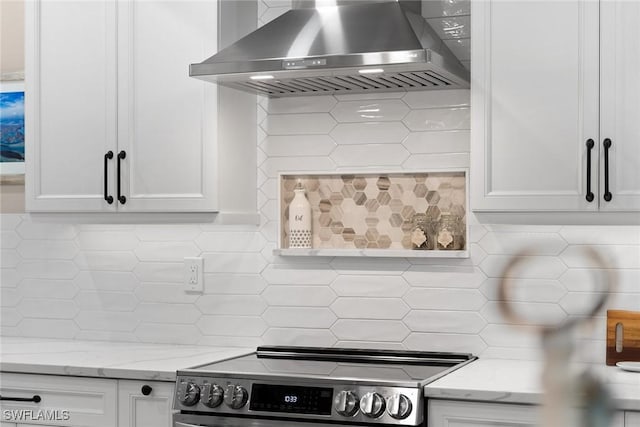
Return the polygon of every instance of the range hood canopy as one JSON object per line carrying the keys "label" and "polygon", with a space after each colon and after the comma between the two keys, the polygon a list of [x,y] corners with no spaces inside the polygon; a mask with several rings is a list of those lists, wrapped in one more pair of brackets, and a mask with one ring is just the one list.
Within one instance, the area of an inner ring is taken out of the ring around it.
{"label": "range hood canopy", "polygon": [[469,88],[469,73],[422,17],[420,0],[309,0],[294,0],[294,8],[199,64],[190,64],[190,76],[234,88],[273,97],[412,90]]}

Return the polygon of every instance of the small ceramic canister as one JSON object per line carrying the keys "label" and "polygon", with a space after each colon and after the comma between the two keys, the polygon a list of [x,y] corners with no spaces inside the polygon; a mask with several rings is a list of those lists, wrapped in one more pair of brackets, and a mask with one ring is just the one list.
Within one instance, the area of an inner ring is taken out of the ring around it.
{"label": "small ceramic canister", "polygon": [[311,229],[312,220],[311,213],[311,207],[309,202],[306,197],[306,190],[300,180],[294,190],[294,197],[289,206],[289,248],[312,248]]}

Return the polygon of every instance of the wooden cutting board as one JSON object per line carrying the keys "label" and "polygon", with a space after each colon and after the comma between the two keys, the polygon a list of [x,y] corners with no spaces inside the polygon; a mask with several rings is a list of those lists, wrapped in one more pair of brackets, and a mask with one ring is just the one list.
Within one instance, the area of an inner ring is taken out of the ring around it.
{"label": "wooden cutting board", "polygon": [[620,361],[640,361],[640,312],[616,310],[607,310],[607,317],[606,365],[614,365]]}

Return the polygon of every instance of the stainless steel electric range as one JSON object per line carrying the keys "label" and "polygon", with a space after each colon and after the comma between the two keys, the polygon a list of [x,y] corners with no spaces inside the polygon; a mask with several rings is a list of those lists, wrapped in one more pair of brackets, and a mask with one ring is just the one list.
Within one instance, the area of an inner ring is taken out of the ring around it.
{"label": "stainless steel electric range", "polygon": [[297,347],[260,347],[254,353],[178,372],[174,410],[174,427],[216,426],[233,427],[281,427],[298,426],[315,427],[343,425],[388,425],[421,426],[426,422],[423,394],[424,385],[476,359],[472,354],[428,352]]}

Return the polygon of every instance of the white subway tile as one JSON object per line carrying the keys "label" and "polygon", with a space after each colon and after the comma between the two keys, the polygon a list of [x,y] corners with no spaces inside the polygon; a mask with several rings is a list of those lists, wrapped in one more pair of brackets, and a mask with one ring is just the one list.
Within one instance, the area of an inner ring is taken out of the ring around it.
{"label": "white subway tile", "polygon": [[526,347],[537,348],[541,345],[539,331],[535,327],[529,326],[521,326],[501,324],[489,324],[481,331],[480,336],[489,346],[508,347]]}
{"label": "white subway tile", "polygon": [[20,263],[22,261],[22,257],[20,255],[17,250],[11,249],[0,249],[0,267],[4,269],[13,268],[17,267]]}
{"label": "white subway tile", "polygon": [[404,278],[400,276],[366,275],[361,276],[355,275],[340,275],[331,285],[332,289],[340,296],[365,297],[402,297],[409,287]]}
{"label": "white subway tile", "polygon": [[23,296],[22,291],[15,288],[4,287],[0,287],[0,307],[15,307],[19,303]]}
{"label": "white subway tile", "polygon": [[485,224],[485,228],[490,232],[503,233],[558,233],[562,228],[562,226],[546,225],[526,225],[516,224],[518,225],[510,224]]}
{"label": "white subway tile", "polygon": [[193,325],[175,324],[147,323],[142,323],[135,329],[135,334],[139,341],[147,343],[170,344],[196,344],[200,338],[200,333],[197,327]]}
{"label": "white subway tile", "polygon": [[0,232],[0,247],[3,249],[13,249],[17,247],[21,242],[21,238],[15,231],[11,230],[4,230]]}
{"label": "white subway tile", "polygon": [[36,261],[26,260],[20,263],[16,268],[17,272],[24,278],[60,279],[72,279],[78,274],[78,269],[74,263],[70,261],[48,260],[40,260]]}
{"label": "white subway tile", "polygon": [[60,299],[52,300],[45,298],[23,298],[17,308],[22,315],[27,318],[67,319],[73,319],[79,310],[73,300],[66,300]]}
{"label": "white subway tile", "polygon": [[492,232],[485,235],[478,243],[488,254],[516,254],[526,249],[537,255],[558,255],[567,247],[567,243],[556,233],[504,233]]}
{"label": "white subway tile", "polygon": [[391,166],[400,164],[409,157],[408,151],[400,144],[356,144],[352,145],[340,145],[329,155],[338,167],[360,167],[383,166]]}
{"label": "white subway tile", "polygon": [[270,221],[263,225],[260,231],[262,235],[266,241],[265,245],[261,251],[262,254],[264,255],[266,248],[269,258],[268,260],[271,264],[273,261],[273,255],[272,251],[278,246],[275,243],[279,241],[279,218],[276,220]]}
{"label": "white subway tile", "polygon": [[565,226],[560,230],[560,234],[569,244],[578,245],[640,245],[640,226]]}
{"label": "white subway tile", "polygon": [[361,298],[351,297],[339,297],[330,307],[336,314],[340,318],[367,319],[401,319],[409,312],[409,308],[401,299],[395,298],[377,298],[365,297]]}
{"label": "white subway tile", "polygon": [[197,343],[198,345],[207,346],[234,347],[256,348],[264,343],[261,337],[225,336],[207,335],[201,337]]}
{"label": "white subway tile", "polygon": [[486,323],[482,316],[475,312],[428,310],[430,311],[412,310],[403,320],[406,326],[413,332],[450,333],[465,333],[470,334],[479,332],[485,327]]}
{"label": "white subway tile", "polygon": [[413,333],[404,340],[405,347],[410,350],[421,351],[432,351],[459,352],[479,354],[487,348],[486,344],[478,335],[456,334],[423,333]]}
{"label": "white subway tile", "polygon": [[254,295],[258,295],[264,290],[267,284],[260,274],[205,274],[204,279],[204,292],[207,294],[232,294],[239,295],[243,294]]}
{"label": "white subway tile", "polygon": [[75,264],[82,270],[101,271],[132,271],[138,262],[138,260],[132,252],[118,252],[96,251],[86,251],[78,254],[74,259]]}
{"label": "white subway tile", "polygon": [[63,319],[31,319],[24,319],[19,323],[20,336],[25,337],[39,337],[48,338],[71,339],[75,337],[79,330],[73,320]]}
{"label": "white subway tile", "polygon": [[80,328],[84,330],[95,330],[118,331],[130,332],[135,330],[139,322],[134,312],[113,312],[90,310],[92,311],[81,310],[75,318],[75,321]]}
{"label": "white subway tile", "polygon": [[306,135],[303,137],[296,135],[276,135],[272,136],[267,136],[260,146],[268,157],[306,156],[327,156],[336,146],[336,142],[328,135]]}
{"label": "white subway tile", "polygon": [[351,258],[337,257],[329,263],[333,269],[340,275],[400,275],[410,267],[410,263],[404,259],[367,258]]}
{"label": "white subway tile", "polygon": [[144,241],[192,241],[200,234],[201,230],[197,224],[182,225],[172,224],[168,224],[164,225],[137,225],[136,227],[135,234],[139,240]]}
{"label": "white subway tile", "polygon": [[23,240],[19,245],[17,250],[24,259],[56,259],[71,260],[78,254],[78,249],[75,243],[70,240]]}
{"label": "white subway tile", "polygon": [[[508,304],[515,312],[520,317],[530,324],[547,325],[558,325],[564,321],[567,317],[566,313],[558,304],[552,303],[518,302],[512,301]],[[484,306],[480,312],[487,322],[494,324],[506,324],[512,322],[505,318],[500,310],[501,302],[491,301]]]}
{"label": "white subway tile", "polygon": [[133,311],[138,303],[136,297],[129,292],[94,291],[92,290],[83,290],[75,297],[75,301],[79,308],[83,310],[116,311]]}
{"label": "white subway tile", "polygon": [[369,100],[347,101],[340,102],[331,111],[331,115],[339,122],[393,121],[401,120],[410,110],[403,101],[398,99],[388,99],[386,100]]}
{"label": "white subway tile", "polygon": [[199,329],[205,335],[235,336],[260,337],[268,327],[261,318],[256,316],[236,316],[230,315],[226,316],[212,315],[203,315],[197,323]]}
{"label": "white subway tile", "polygon": [[438,288],[449,287],[478,288],[486,278],[483,272],[477,267],[455,267],[416,265],[409,268],[403,275],[407,282],[415,286],[437,287]]}
{"label": "white subway tile", "polygon": [[482,225],[475,224],[471,225],[472,224],[468,225],[469,229],[469,242],[472,243],[476,243],[484,237],[487,233],[488,232],[486,228]]}
{"label": "white subway tile", "polygon": [[[516,269],[511,272],[511,277],[526,278],[549,279],[556,279],[565,271],[567,267],[559,258],[550,256],[526,256],[520,263],[521,268]],[[503,277],[506,267],[512,260],[512,256],[502,255],[489,255],[479,266],[488,277]]]}
{"label": "white subway tile", "polygon": [[269,115],[260,125],[268,135],[296,135],[319,134],[326,134],[330,132],[337,123],[329,113],[312,113],[308,114],[297,114],[275,115]]}
{"label": "white subway tile", "polygon": [[176,263],[164,262],[140,262],[135,267],[133,272],[138,279],[142,282],[164,282],[181,283],[183,279],[183,272],[184,266],[183,262]]}
{"label": "white subway tile", "polygon": [[205,314],[217,314],[254,315],[261,315],[268,306],[265,302],[259,295],[203,295],[197,300],[196,305],[201,312]]}
{"label": "white subway tile", "polygon": [[468,130],[457,130],[454,131],[412,132],[401,142],[411,154],[437,154],[460,153],[469,153],[470,135]]}
{"label": "white subway tile", "polygon": [[330,329],[336,337],[341,340],[368,341],[380,341],[401,342],[410,332],[407,328],[401,321],[391,320],[367,320],[345,319],[339,319]]}
{"label": "white subway tile", "polygon": [[134,333],[130,332],[101,331],[90,330],[92,331],[80,331],[76,334],[75,339],[85,341],[98,341],[121,342],[139,342],[140,340],[136,337]]}
{"label": "white subway tile", "polygon": [[396,342],[355,341],[339,341],[335,343],[335,347],[342,348],[360,348],[364,349],[385,350],[406,350],[406,347],[402,343]]}
{"label": "white subway tile", "polygon": [[401,143],[410,132],[403,123],[399,121],[392,121],[390,122],[375,122],[353,123],[340,123],[331,131],[331,136],[337,143],[342,145],[355,144],[370,144],[393,143]]}
{"label": "white subway tile", "polygon": [[262,273],[262,275],[268,283],[273,284],[311,285],[329,285],[337,276],[335,272],[329,265],[307,264],[284,265],[270,264]]}
{"label": "white subway tile", "polygon": [[84,271],[79,273],[74,280],[74,283],[79,289],[113,291],[132,291],[139,283],[138,279],[133,274],[128,272],[108,271]]}
{"label": "white subway tile", "polygon": [[405,95],[405,91],[400,91],[396,92],[381,92],[367,93],[345,94],[338,94],[334,95],[337,100],[341,102],[347,102],[369,100],[375,101],[378,100],[397,99],[401,99]]}
{"label": "white subway tile", "polygon": [[267,101],[267,112],[270,114],[284,114],[317,113],[329,112],[336,105],[337,101],[333,96],[302,96],[298,97],[270,98]]}
{"label": "white subway tile", "polygon": [[6,326],[17,326],[23,318],[20,312],[16,309],[3,307],[0,311],[0,323],[3,327]]}
{"label": "white subway tile", "polygon": [[[16,229],[17,233],[24,239],[73,239],[76,235],[77,232],[74,226],[69,224],[57,224],[44,222],[40,223],[33,222],[26,220],[21,223]],[[5,216],[3,213],[3,223]]]}
{"label": "white subway tile", "polygon": [[279,173],[290,172],[303,172],[330,171],[335,169],[336,165],[330,158],[319,156],[309,156],[305,157],[299,156],[293,157],[273,157],[268,159],[262,164],[260,169],[264,172],[265,178],[277,178]]}
{"label": "white subway tile", "polygon": [[8,213],[4,214],[3,212],[0,222],[0,230],[5,231],[12,231],[16,229],[22,221],[22,215],[18,214],[10,214]]}
{"label": "white subway tile", "polygon": [[144,323],[184,324],[195,324],[201,315],[198,309],[192,304],[160,303],[150,303],[142,302],[135,309],[135,313],[139,320]]}
{"label": "white subway tile", "polygon": [[335,336],[328,329],[308,329],[286,328],[270,328],[263,336],[264,344],[271,345],[309,346],[326,347],[330,347],[334,345],[337,340]]}
{"label": "white subway tile", "polygon": [[640,288],[638,285],[640,282],[640,270],[611,270],[589,269],[572,269],[567,270],[559,279],[562,284],[570,291],[588,292],[600,290],[604,279],[607,275],[612,274],[616,279],[616,284],[612,292],[636,293],[640,293]]}
{"label": "white subway tile", "polygon": [[[560,301],[560,305],[568,314],[575,315],[589,315],[596,301],[600,298],[602,294],[589,292],[568,292]],[[640,297],[636,294],[631,294],[618,293],[610,294],[605,308],[620,310],[636,311],[640,311]],[[600,315],[605,315],[605,310],[603,309]]]}
{"label": "white subway tile", "polygon": [[[608,268],[633,269],[640,269],[640,246],[622,245],[595,245],[591,247],[599,252],[608,263]],[[593,263],[589,257],[585,256],[584,249],[580,246],[569,246],[560,256],[561,260],[570,268],[590,268],[599,267]]]}
{"label": "white subway tile", "polygon": [[402,166],[406,169],[415,170],[457,168],[465,168],[469,167],[469,153],[438,153],[436,154],[413,154],[409,156]]}
{"label": "white subway tile", "polygon": [[238,252],[260,252],[266,242],[259,232],[204,232],[196,239],[195,243],[199,246],[202,251],[209,252],[223,251]]}
{"label": "white subway tile", "polygon": [[436,131],[462,129],[470,129],[470,111],[468,107],[457,107],[453,108],[441,108],[413,110],[405,117],[403,121],[408,128],[413,131]]}
{"label": "white subway tile", "polygon": [[266,323],[271,327],[284,327],[307,328],[329,328],[337,319],[336,315],[328,308],[312,307],[269,307],[262,316]]}
{"label": "white subway tile", "polygon": [[78,292],[78,289],[71,280],[32,279],[23,279],[19,286],[19,291],[22,296],[29,298],[65,299],[73,299]]}
{"label": "white subway tile", "polygon": [[0,287],[8,287],[13,288],[17,286],[19,282],[23,279],[24,275],[16,269],[10,269],[0,268]]}
{"label": "white subway tile", "polygon": [[489,255],[476,243],[469,243],[470,260],[474,266],[479,266],[484,260]]}
{"label": "white subway tile", "polygon": [[174,303],[181,304],[193,304],[199,298],[199,294],[187,293],[184,290],[182,284],[153,282],[151,283],[141,283],[135,290],[135,295],[138,300],[142,302]]}
{"label": "white subway tile", "polygon": [[425,288],[412,288],[405,294],[403,298],[410,307],[416,309],[451,310],[466,310],[471,311],[478,310],[486,303],[486,299],[477,289],[447,289]]}
{"label": "white subway tile", "polygon": [[138,244],[139,242],[136,236],[130,232],[126,231],[80,231],[77,236],[77,240],[79,245],[82,250],[118,251],[125,251],[134,249]]}
{"label": "white subway tile", "polygon": [[204,269],[205,273],[238,273],[243,274],[260,273],[267,264],[260,253],[230,253],[214,252],[212,253],[202,253],[201,255],[204,259]]}
{"label": "white subway tile", "polygon": [[264,184],[260,187],[260,191],[269,199],[278,199],[279,180],[275,178],[271,178],[266,180]]}
{"label": "white subway tile", "polygon": [[455,90],[423,91],[415,91],[409,92],[403,97],[403,101],[412,109],[440,108],[453,107],[465,107],[470,105],[470,91],[467,89],[457,89]]}
{"label": "white subway tile", "polygon": [[261,209],[261,213],[265,216],[268,221],[274,222],[280,220],[280,213],[279,208],[278,201],[274,199],[269,199],[264,205]]}
{"label": "white subway tile", "polygon": [[308,307],[315,306],[324,307],[328,306],[336,299],[336,295],[327,286],[311,286],[271,285],[266,288],[262,294],[263,299],[271,306],[289,306]]}
{"label": "white subway tile", "polygon": [[[508,296],[511,301],[536,302],[551,302],[556,303],[565,295],[567,291],[563,285],[557,280],[541,279],[518,279],[511,282],[510,292]],[[480,290],[489,300],[494,301],[499,300],[498,291],[501,279],[497,278],[489,278],[481,285]]]}
{"label": "white subway tile", "polygon": [[192,242],[179,242],[174,241],[170,242],[141,242],[134,252],[138,259],[142,261],[182,261],[184,257],[194,257],[200,255],[200,249]]}

